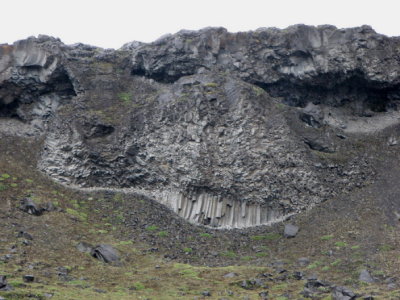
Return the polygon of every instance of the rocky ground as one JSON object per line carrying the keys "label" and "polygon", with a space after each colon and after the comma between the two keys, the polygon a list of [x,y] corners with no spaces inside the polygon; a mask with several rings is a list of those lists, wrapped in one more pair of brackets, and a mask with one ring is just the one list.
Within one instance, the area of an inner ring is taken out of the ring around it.
{"label": "rocky ground", "polygon": [[[335,296],[347,293],[343,286],[362,299],[399,299],[399,221],[395,214],[398,192],[393,184],[398,164],[393,163],[397,158],[396,151],[386,151],[391,164],[379,154],[376,166],[385,176],[357,193],[322,203],[316,208],[273,226],[263,226],[238,230],[217,230],[189,224],[159,203],[150,199],[112,191],[84,192],[60,186],[38,172],[35,166],[39,144],[33,140],[4,138],[0,141],[3,157],[1,161],[2,191],[0,270],[2,276],[6,276],[6,284],[0,293],[5,299],[94,299],[304,299],[354,299]],[[104,263],[84,251],[99,244],[112,245],[119,257],[117,263]],[[40,215],[34,215],[35,211],[22,211],[21,202],[28,196],[37,206]],[[293,238],[284,236],[285,224],[292,224],[300,228]]]}

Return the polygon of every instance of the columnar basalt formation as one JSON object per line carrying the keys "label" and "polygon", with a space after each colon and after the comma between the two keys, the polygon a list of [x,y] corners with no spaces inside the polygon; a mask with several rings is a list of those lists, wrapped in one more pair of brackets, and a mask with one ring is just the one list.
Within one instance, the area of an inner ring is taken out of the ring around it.
{"label": "columnar basalt formation", "polygon": [[44,141],[37,167],[57,181],[81,187],[126,188],[150,197],[164,204],[189,221],[218,228],[246,227],[273,223],[325,201],[368,184],[375,176],[368,159],[360,149],[359,139],[399,124],[400,40],[377,34],[368,26],[346,29],[324,26],[316,27],[297,25],[286,29],[262,28],[252,32],[230,33],[223,28],[208,28],[198,31],[183,31],[163,37],[150,44],[135,42],[127,44],[118,50],[99,48],[82,44],[65,45],[57,39],[42,36],[0,46],[0,130],[2,135],[12,135],[42,137]]}

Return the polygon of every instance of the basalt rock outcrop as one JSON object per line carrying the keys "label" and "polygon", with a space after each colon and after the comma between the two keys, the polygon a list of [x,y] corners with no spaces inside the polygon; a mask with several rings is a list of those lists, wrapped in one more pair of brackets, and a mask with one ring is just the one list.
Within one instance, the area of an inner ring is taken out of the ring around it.
{"label": "basalt rock outcrop", "polygon": [[[374,180],[375,174],[368,157],[361,149],[360,139],[382,133],[387,127],[399,126],[400,76],[400,40],[377,34],[368,26],[346,29],[324,26],[314,27],[299,25],[285,29],[263,28],[252,32],[230,33],[222,28],[208,28],[198,31],[183,31],[163,37],[150,44],[135,42],[127,44],[118,50],[99,48],[82,44],[66,45],[54,38],[42,36],[0,46],[0,131],[2,135],[32,136],[43,141],[38,167],[54,179],[68,185],[90,188],[116,188],[150,197],[164,204],[191,222],[221,228],[253,226],[272,223],[310,208],[319,203],[362,187]],[[397,136],[390,136],[390,140],[397,140]]]}

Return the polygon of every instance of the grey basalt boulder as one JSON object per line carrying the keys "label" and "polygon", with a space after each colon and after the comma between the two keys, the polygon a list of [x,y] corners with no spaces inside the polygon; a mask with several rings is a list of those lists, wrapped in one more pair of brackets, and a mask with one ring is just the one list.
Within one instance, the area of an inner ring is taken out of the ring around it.
{"label": "grey basalt boulder", "polygon": [[351,300],[356,299],[356,295],[357,296],[353,291],[346,287],[341,286],[337,286],[333,288],[332,297],[333,300]]}
{"label": "grey basalt boulder", "polygon": [[28,198],[25,198],[21,200],[21,202],[20,209],[25,212],[32,215],[38,216],[42,215],[45,210],[44,208],[36,204],[32,199]]}
{"label": "grey basalt boulder", "polygon": [[295,225],[291,224],[286,224],[284,228],[284,236],[288,238],[294,238],[297,234],[299,230],[299,227]]}
{"label": "grey basalt boulder", "polygon": [[112,247],[111,245],[105,244],[100,244],[92,249],[91,251],[91,255],[95,258],[103,262],[107,263],[118,264],[120,260],[119,254],[118,254],[117,250]]}
{"label": "grey basalt boulder", "polygon": [[373,283],[375,281],[373,277],[372,277],[370,273],[367,269],[363,269],[363,271],[362,269],[359,275],[359,280],[363,282],[369,283]]}
{"label": "grey basalt boulder", "polygon": [[8,278],[4,275],[0,275],[0,291],[8,291],[12,290],[12,287],[8,284],[7,279]]}

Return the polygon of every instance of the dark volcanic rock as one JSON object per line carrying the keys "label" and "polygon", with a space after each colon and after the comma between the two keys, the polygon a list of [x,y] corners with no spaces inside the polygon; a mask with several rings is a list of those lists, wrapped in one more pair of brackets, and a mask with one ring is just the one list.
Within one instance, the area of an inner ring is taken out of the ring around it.
{"label": "dark volcanic rock", "polygon": [[12,287],[9,285],[8,285],[7,281],[6,276],[2,275],[0,275],[0,291],[7,291],[12,290]]}
{"label": "dark volcanic rock", "polygon": [[81,242],[76,245],[77,250],[83,253],[92,253],[93,247],[93,246],[85,242]]}
{"label": "dark volcanic rock", "polygon": [[369,271],[365,269],[364,269],[362,270],[361,271],[359,276],[359,280],[364,282],[371,283],[375,281],[374,279],[371,275]]}
{"label": "dark volcanic rock", "polygon": [[32,275],[24,275],[23,277],[23,281],[27,283],[33,282],[35,281],[35,277]]}
{"label": "dark volcanic rock", "polygon": [[29,240],[33,240],[33,239],[32,235],[27,232],[23,231],[19,231],[17,235],[18,238],[22,237]]}
{"label": "dark volcanic rock", "polygon": [[351,300],[356,299],[356,294],[348,288],[340,286],[338,286],[334,288],[332,294],[332,299],[335,300]]}
{"label": "dark volcanic rock", "polygon": [[91,254],[94,257],[106,263],[115,263],[119,262],[120,259],[118,254],[116,250],[111,246],[106,244],[100,244],[92,249]]}
{"label": "dark volcanic rock", "polygon": [[44,210],[45,209],[41,207],[36,204],[32,199],[28,198],[24,198],[21,202],[20,209],[25,212],[32,215],[39,216],[43,214]]}
{"label": "dark volcanic rock", "polygon": [[[51,37],[42,36],[0,46],[0,134],[41,137],[44,141],[38,164],[41,170],[60,182],[86,187],[130,188],[131,192],[152,198],[165,205],[187,220],[212,227],[247,227],[276,222],[373,181],[375,175],[368,158],[355,155],[355,134],[375,132],[398,123],[400,92],[400,40],[375,33],[369,26],[339,30],[332,26],[314,26],[296,25],[285,29],[265,28],[250,32],[230,33],[223,28],[208,28],[198,31],[181,31],[148,44],[135,42],[127,44],[120,50],[107,50],[80,44],[68,46]],[[30,213],[40,213],[32,208]]]}
{"label": "dark volcanic rock", "polygon": [[303,267],[308,265],[310,263],[310,259],[305,257],[302,257],[297,260],[298,265]]}
{"label": "dark volcanic rock", "polygon": [[242,288],[247,290],[251,290],[259,288],[268,288],[268,286],[266,284],[266,280],[261,278],[257,278],[249,280],[245,280],[235,283]]}
{"label": "dark volcanic rock", "polygon": [[284,236],[288,238],[292,238],[296,236],[298,232],[299,228],[299,227],[292,224],[286,224],[284,228]]}

